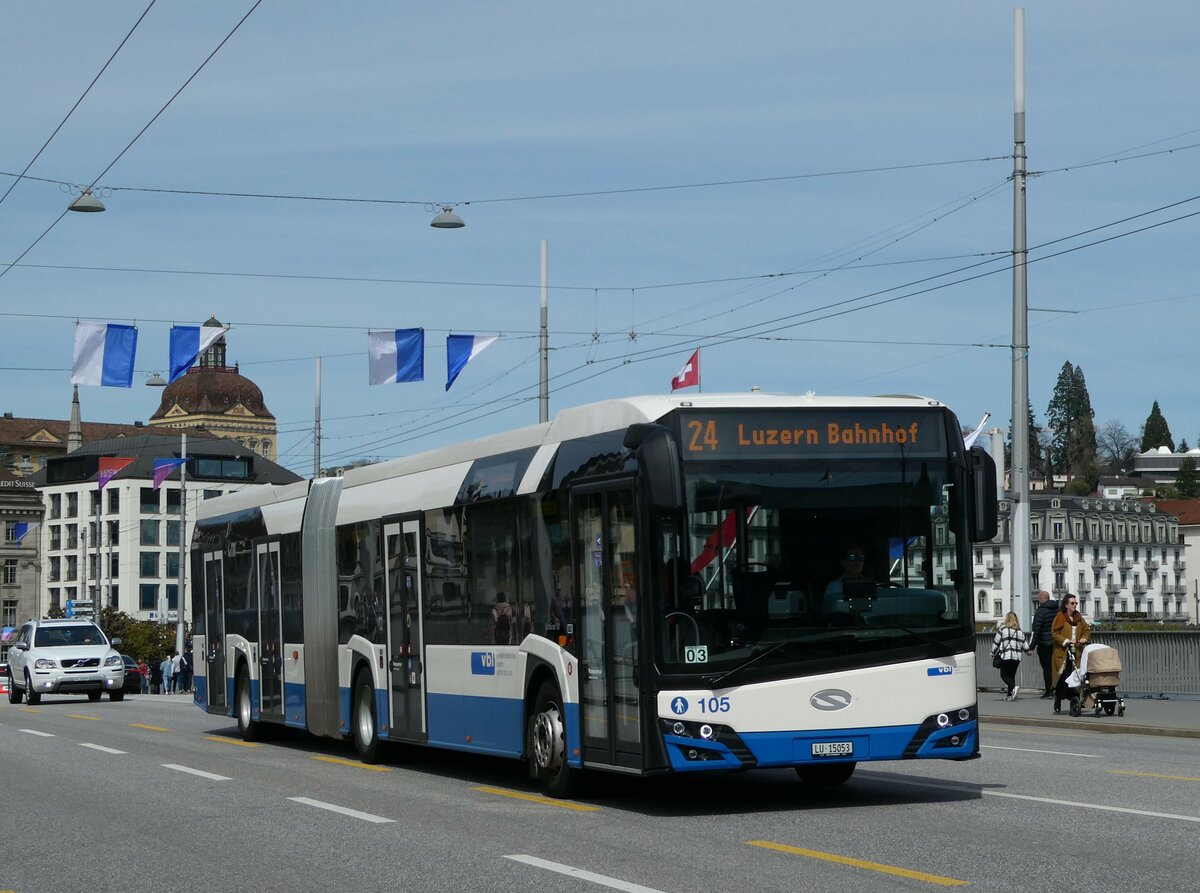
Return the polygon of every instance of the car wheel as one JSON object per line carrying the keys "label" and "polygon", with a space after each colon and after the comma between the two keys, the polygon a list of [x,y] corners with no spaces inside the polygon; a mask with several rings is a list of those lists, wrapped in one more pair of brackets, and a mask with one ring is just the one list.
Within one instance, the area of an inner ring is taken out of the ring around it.
{"label": "car wheel", "polygon": [[261,724],[253,718],[253,706],[250,682],[244,665],[239,667],[236,678],[235,689],[235,696],[236,712],[239,732],[244,741],[254,741],[259,739],[261,732]]}
{"label": "car wheel", "polygon": [[41,693],[34,690],[31,679],[27,671],[25,675],[26,699],[27,703],[31,706],[35,706],[41,703]]}
{"label": "car wheel", "polygon": [[103,692],[98,690],[87,692],[88,700],[91,702],[97,702],[101,699]]}
{"label": "car wheel", "polygon": [[818,765],[807,765],[795,767],[795,771],[802,782],[807,785],[817,787],[830,787],[843,784],[849,780],[856,767],[856,762],[846,762]]}
{"label": "car wheel", "polygon": [[527,750],[531,775],[538,780],[550,796],[561,799],[573,796],[579,788],[581,771],[569,766],[566,753],[565,726],[561,700],[557,686],[548,681],[542,684],[537,693],[534,710],[529,719],[527,737]]}
{"label": "car wheel", "polygon": [[113,690],[109,692],[110,701],[116,702],[123,701],[125,694],[124,689],[120,690]]}
{"label": "car wheel", "polygon": [[10,673],[9,678],[9,685],[8,698],[10,704],[19,704],[22,702],[24,695],[24,691],[16,686]]}
{"label": "car wheel", "polygon": [[353,690],[351,723],[354,745],[362,761],[368,764],[374,764],[380,762],[382,746],[378,733],[375,703],[375,692],[370,680],[370,674],[364,670],[357,674]]}

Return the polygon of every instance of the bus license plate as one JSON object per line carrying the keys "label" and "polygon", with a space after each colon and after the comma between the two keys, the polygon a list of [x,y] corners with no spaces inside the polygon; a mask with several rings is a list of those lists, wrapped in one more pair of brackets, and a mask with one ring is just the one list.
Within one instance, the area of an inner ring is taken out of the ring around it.
{"label": "bus license plate", "polygon": [[811,744],[811,755],[814,757],[832,757],[853,756],[853,742],[847,741],[843,742],[820,742]]}

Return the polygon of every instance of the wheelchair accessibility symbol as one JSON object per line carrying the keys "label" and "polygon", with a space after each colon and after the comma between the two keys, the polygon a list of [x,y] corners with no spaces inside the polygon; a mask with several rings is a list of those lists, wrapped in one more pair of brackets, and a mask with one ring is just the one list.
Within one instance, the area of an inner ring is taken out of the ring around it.
{"label": "wheelchair accessibility symbol", "polygon": [[687,700],[682,697],[677,697],[671,701],[671,708],[674,713],[678,715],[682,715],[686,713],[689,705]]}

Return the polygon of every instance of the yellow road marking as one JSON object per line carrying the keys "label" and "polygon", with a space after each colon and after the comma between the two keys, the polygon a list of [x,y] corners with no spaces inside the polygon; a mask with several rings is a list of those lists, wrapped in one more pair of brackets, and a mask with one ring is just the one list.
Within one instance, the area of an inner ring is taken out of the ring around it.
{"label": "yellow road marking", "polygon": [[319,755],[315,755],[310,758],[319,761],[377,772],[389,772],[393,770],[390,767],[367,764],[357,761]]}
{"label": "yellow road marking", "polygon": [[1114,770],[1106,770],[1109,774],[1114,774],[1170,780],[1176,780],[1196,782],[1200,782],[1200,777],[1192,777],[1130,771]]}
{"label": "yellow road marking", "polygon": [[161,732],[169,732],[172,731],[168,728],[159,727],[155,726],[137,723],[131,723],[128,727]]}
{"label": "yellow road marking", "polygon": [[600,811],[600,807],[560,800],[532,794],[487,786],[476,786],[472,790],[550,806],[577,811]]}
{"label": "yellow road marking", "polygon": [[745,841],[749,845],[791,854],[850,866],[945,886],[958,886],[969,885],[971,882],[911,870],[883,864],[819,851],[804,849],[768,841],[752,841]]}
{"label": "yellow road marking", "polygon": [[250,742],[219,736],[205,736],[207,740],[227,744],[252,748],[257,748],[261,744],[254,742]]}
{"label": "yellow road marking", "polygon": [[67,714],[68,718],[74,718],[84,720],[96,721],[100,721],[101,718],[99,717],[77,714]]}
{"label": "yellow road marking", "polygon": [[28,713],[38,714],[43,712],[40,708],[22,707],[18,707],[19,711],[23,712]]}

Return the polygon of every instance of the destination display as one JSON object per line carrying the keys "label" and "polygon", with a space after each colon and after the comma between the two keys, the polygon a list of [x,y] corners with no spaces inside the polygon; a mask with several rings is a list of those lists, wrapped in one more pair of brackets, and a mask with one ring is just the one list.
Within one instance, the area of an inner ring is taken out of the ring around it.
{"label": "destination display", "polygon": [[686,411],[678,413],[677,421],[683,460],[776,458],[889,457],[900,455],[929,457],[944,456],[947,450],[944,412],[865,408],[830,410],[784,409],[780,410]]}

